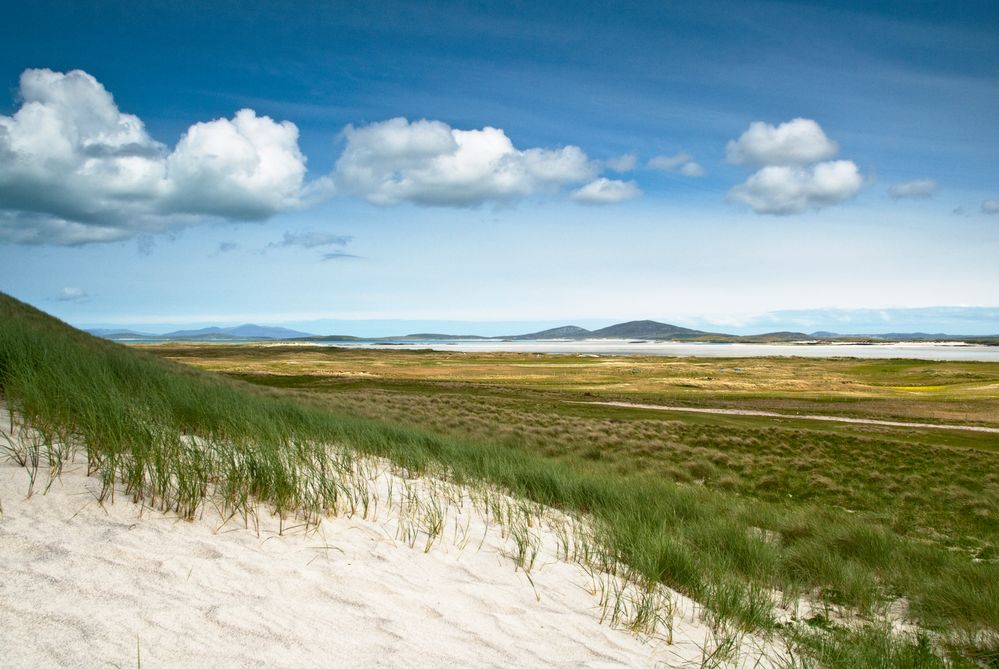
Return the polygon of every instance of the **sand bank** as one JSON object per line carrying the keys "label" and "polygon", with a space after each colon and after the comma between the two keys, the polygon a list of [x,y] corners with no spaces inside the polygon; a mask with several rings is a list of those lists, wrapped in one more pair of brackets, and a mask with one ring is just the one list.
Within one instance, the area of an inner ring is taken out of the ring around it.
{"label": "sand bank", "polygon": [[[468,503],[449,509],[444,534],[425,552],[426,538],[413,530],[385,496],[367,518],[338,516],[324,520],[317,530],[288,529],[295,521],[286,518],[281,536],[278,519],[262,510],[249,528],[238,518],[225,523],[210,507],[193,523],[134,503],[121,493],[113,504],[97,502],[100,484],[79,460],[68,464],[46,492],[48,473],[40,471],[30,499],[28,470],[8,461],[0,462],[0,656],[5,667],[297,667],[611,667],[698,666],[703,652],[712,650],[712,636],[694,603],[676,594],[670,636],[662,626],[652,639],[601,623],[600,589],[591,572],[557,558],[557,538],[540,523],[531,530],[538,551],[529,575],[515,565],[512,535]],[[406,482],[383,470],[373,487],[395,486],[395,500]],[[735,666],[753,666],[757,658],[750,639]],[[409,481],[408,490],[429,490],[435,487]]]}

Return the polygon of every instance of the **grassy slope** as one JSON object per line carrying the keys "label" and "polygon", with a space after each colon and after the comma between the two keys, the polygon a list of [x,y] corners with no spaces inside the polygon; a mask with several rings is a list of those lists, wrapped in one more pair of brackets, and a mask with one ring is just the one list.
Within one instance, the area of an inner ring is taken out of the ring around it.
{"label": "grassy slope", "polygon": [[[532,500],[593,515],[608,549],[639,572],[691,594],[726,617],[750,627],[774,630],[762,593],[763,589],[816,594],[830,601],[869,611],[898,595],[909,599],[912,614],[925,628],[938,631],[959,656],[995,653],[995,634],[999,627],[999,568],[907,537],[864,517],[825,505],[773,503],[694,485],[629,477],[594,463],[570,463],[500,440],[459,438],[334,413],[321,407],[186,368],[79,333],[17,301],[0,294],[0,394],[34,426],[50,437],[49,444],[68,439],[82,439],[95,474],[125,483],[136,497],[150,498],[192,516],[211,490],[235,506],[260,499],[280,512],[322,513],[328,492],[307,483],[320,480],[331,442],[388,457],[416,470],[446,466],[455,478],[489,480]],[[830,666],[932,666],[940,663],[924,643],[893,641],[874,626],[859,632],[840,630],[811,637],[793,629],[783,631]],[[201,445],[194,447],[180,435],[198,435]]]}
{"label": "grassy slope", "polygon": [[994,504],[999,497],[999,472],[993,472],[996,455],[996,435],[923,433],[914,438],[910,430],[736,416],[695,415],[572,404],[550,395],[512,396],[505,393],[421,387],[320,382],[314,378],[239,374],[239,379],[296,390],[339,412],[419,427],[459,438],[490,439],[580,468],[588,467],[626,477],[659,478],[784,505],[823,504],[860,513],[902,535],[936,542],[981,558],[999,556],[999,517]]}

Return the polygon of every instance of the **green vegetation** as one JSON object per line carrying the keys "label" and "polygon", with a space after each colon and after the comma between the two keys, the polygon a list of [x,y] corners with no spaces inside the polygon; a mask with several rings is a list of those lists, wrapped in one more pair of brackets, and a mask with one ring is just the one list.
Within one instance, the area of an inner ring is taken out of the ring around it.
{"label": "green vegetation", "polygon": [[[369,415],[389,390],[360,386],[360,395],[372,404],[367,412],[335,398],[354,394],[350,385],[308,393],[260,387],[192,369],[73,331],[55,320],[6,296],[0,296],[0,395],[43,437],[43,448],[78,442],[109,493],[118,481],[135,497],[193,518],[208,496],[235,513],[261,501],[281,514],[320,518],[343,491],[325,484],[330,470],[344,467],[330,444],[389,458],[412,471],[445,474],[456,481],[487,481],[531,501],[589,515],[604,553],[625,564],[650,583],[665,583],[706,604],[720,622],[782,637],[804,661],[835,667],[878,666],[944,666],[943,653],[958,665],[999,662],[999,569],[994,556],[947,549],[953,538],[927,542],[904,524],[887,523],[875,508],[844,509],[821,498],[787,498],[758,489],[757,462],[748,454],[784,437],[763,427],[747,442],[733,446],[747,473],[732,486],[710,484],[712,471],[692,472],[686,479],[632,464],[642,461],[618,449],[618,464],[604,462],[600,451],[589,457],[583,439],[560,452],[558,428],[594,419],[588,410],[617,425],[604,408],[562,406],[528,418],[560,416],[545,441],[527,436],[464,429],[461,419],[444,431]],[[986,461],[962,457],[993,457],[993,452],[936,447],[931,453],[950,475],[976,471],[983,497],[982,519],[963,527],[980,551],[995,544],[995,472]],[[772,598],[775,591],[788,601],[807,598],[828,615],[809,617],[816,625],[781,625],[774,617]],[[889,608],[902,606],[925,633],[916,636],[889,632],[882,623]],[[718,425],[700,416],[688,424],[706,426],[697,436],[709,462]],[[805,448],[818,433],[797,427],[796,448]],[[649,421],[669,427],[675,422],[635,415],[621,423]],[[47,459],[57,475],[62,453],[50,452]],[[395,392],[396,397],[419,397],[418,386]],[[834,458],[836,431],[821,451]],[[929,510],[921,522],[935,524],[937,510]],[[525,537],[522,563],[530,563],[530,547]],[[846,459],[871,445],[860,441]],[[629,444],[643,441],[642,431],[626,440]],[[450,395],[430,394],[428,398],[449,402]],[[503,391],[515,403],[520,390]],[[835,611],[845,612],[848,620],[836,622]],[[504,393],[482,390],[486,400]],[[948,485],[971,485],[958,477]]]}
{"label": "green vegetation", "polygon": [[[896,533],[923,541],[932,541],[980,559],[999,557],[999,478],[994,465],[999,444],[998,435],[737,416],[684,414],[581,404],[585,401],[618,399],[688,406],[763,408],[789,414],[801,411],[884,419],[886,403],[896,407],[888,417],[916,422],[939,422],[940,416],[958,414],[962,423],[993,424],[999,413],[999,363],[845,360],[612,358],[355,350],[331,348],[163,345],[147,349],[163,356],[265,386],[293,392],[341,414],[367,417],[475,441],[492,440],[585,470],[670,481],[792,506],[802,502],[859,512]],[[932,385],[931,397],[898,398],[907,388]]]}
{"label": "green vegetation", "polygon": [[215,371],[289,377],[305,376],[313,388],[351,384],[397,389],[404,383],[421,390],[495,391],[500,388],[517,393],[557,392],[573,399],[593,398],[707,407],[770,410],[924,422],[959,422],[999,427],[999,364],[986,362],[939,362],[916,360],[885,360],[789,358],[675,358],[655,356],[592,357],[565,355],[342,349],[319,346],[159,344],[144,347],[164,356]]}

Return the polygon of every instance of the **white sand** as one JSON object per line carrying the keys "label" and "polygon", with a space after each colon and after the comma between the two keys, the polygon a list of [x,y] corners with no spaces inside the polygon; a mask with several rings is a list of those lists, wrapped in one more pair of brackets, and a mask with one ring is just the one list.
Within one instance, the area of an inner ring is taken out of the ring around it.
{"label": "white sand", "polygon": [[[86,477],[82,463],[72,463],[43,495],[48,473],[39,472],[39,483],[29,500],[27,470],[5,461],[0,464],[0,663],[5,667],[135,667],[141,657],[142,667],[606,667],[697,666],[709,632],[696,618],[696,606],[680,597],[672,642],[642,639],[599,622],[600,610],[591,579],[581,567],[556,560],[551,536],[541,533],[542,552],[528,580],[507,555],[512,544],[468,506],[457,513],[461,524],[469,522],[469,541],[462,550],[455,543],[452,518],[445,539],[426,553],[398,539],[398,518],[383,506],[376,521],[339,517],[323,521],[320,532],[276,534],[277,520],[263,517],[259,534],[233,522],[219,531],[217,515],[189,522],[134,504],[122,494],[114,504],[98,504],[99,480]],[[737,664],[751,667],[755,659],[744,655]]]}

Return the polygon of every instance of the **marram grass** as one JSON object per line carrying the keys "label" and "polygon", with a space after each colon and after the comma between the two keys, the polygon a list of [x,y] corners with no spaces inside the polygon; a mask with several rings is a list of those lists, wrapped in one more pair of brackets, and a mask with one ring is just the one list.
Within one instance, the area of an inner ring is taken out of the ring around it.
{"label": "marram grass", "polygon": [[[587,515],[591,520],[601,552],[649,583],[664,583],[702,602],[717,617],[719,630],[748,630],[780,636],[790,649],[788,663],[837,667],[985,665],[999,663],[999,566],[910,539],[834,508],[803,505],[785,506],[665,481],[626,479],[590,468],[585,471],[493,441],[462,439],[346,416],[175,364],[89,336],[0,293],[0,397],[40,438],[34,455],[10,444],[8,457],[25,460],[64,444],[75,444],[85,451],[90,471],[101,478],[107,496],[121,483],[132,497],[193,518],[211,495],[221,500],[229,512],[247,514],[254,504],[266,504],[279,515],[318,521],[351,493],[328,473],[344,467],[344,451],[384,457],[411,471],[442,474],[457,482],[485,482],[529,501]],[[832,611],[850,611],[848,622],[811,615],[823,625],[781,624],[774,616],[774,592],[789,601],[805,598]],[[924,631],[916,635],[894,632],[880,622],[890,605],[906,602],[909,618]],[[533,550],[528,535],[517,538],[518,561],[528,568]],[[46,459],[57,476],[61,453],[47,452]],[[635,606],[644,616],[655,615],[641,602]]]}

